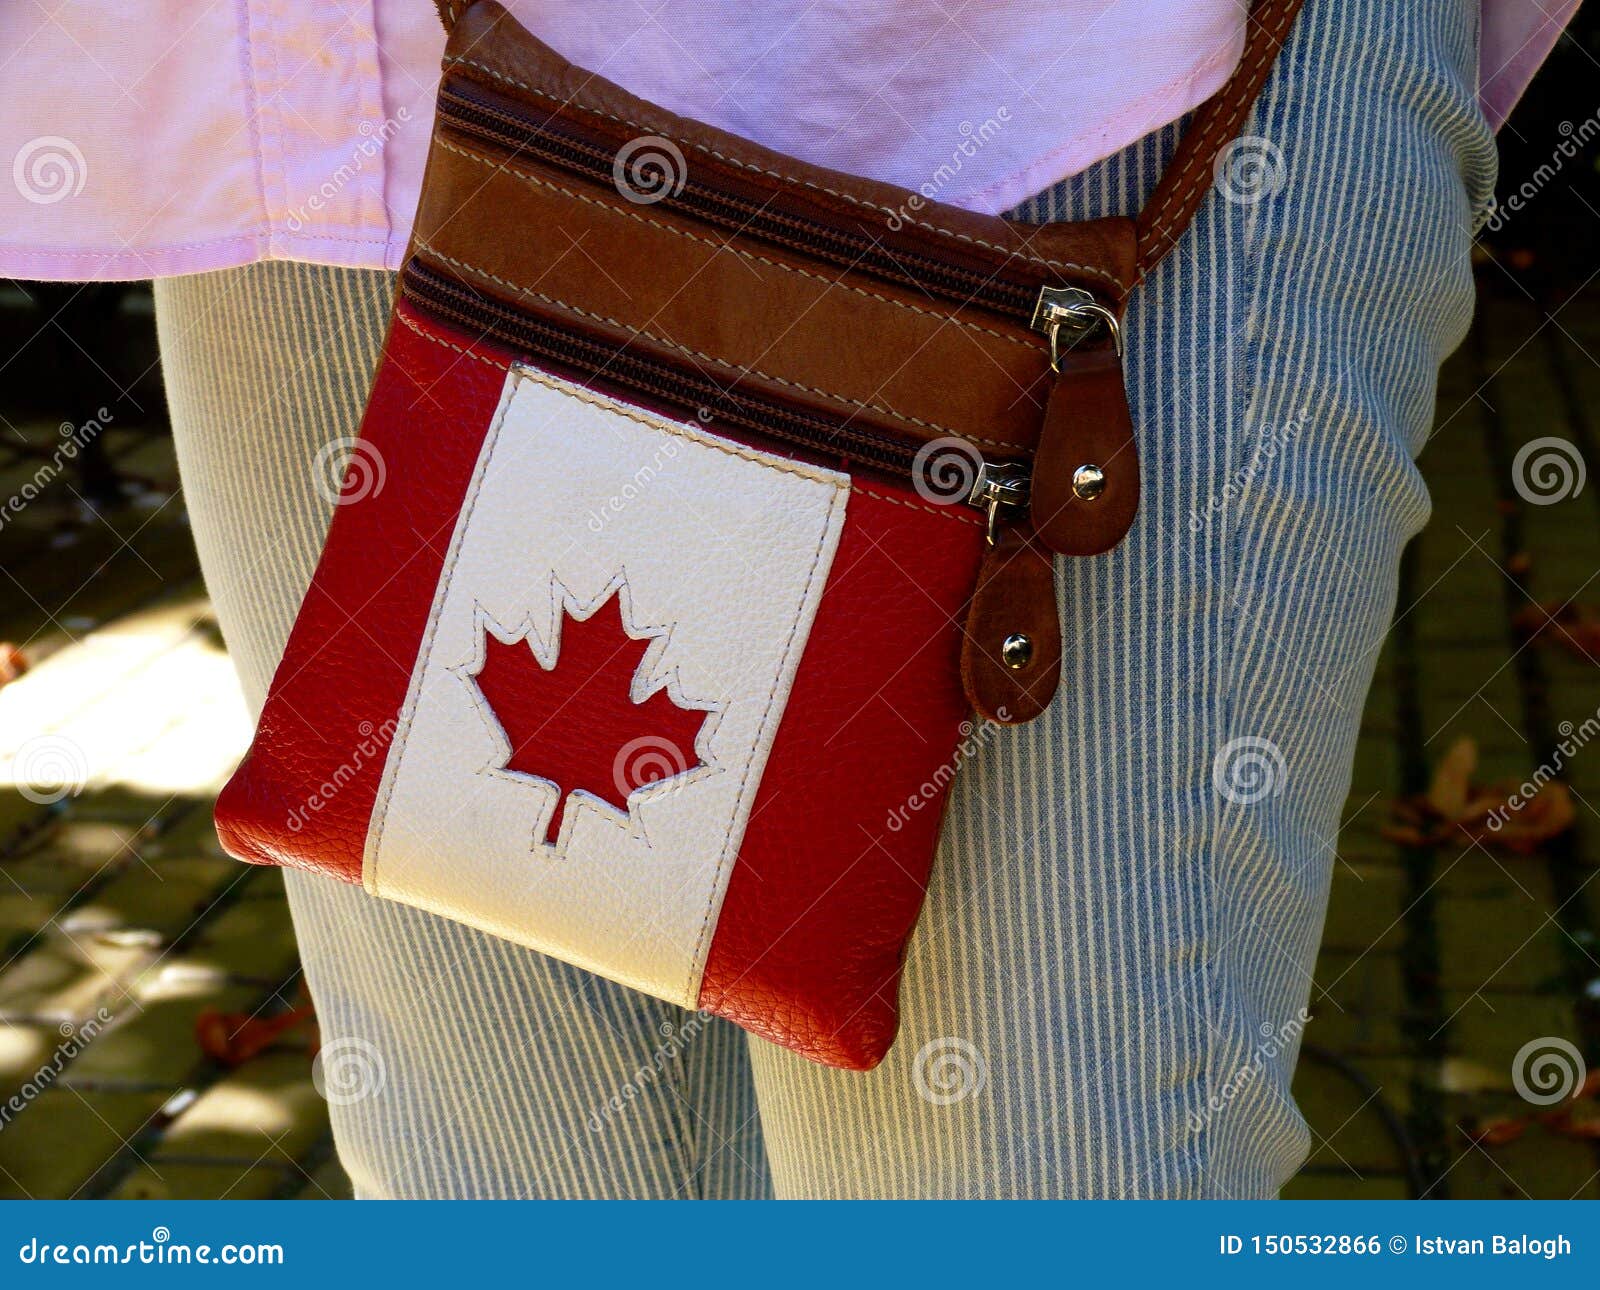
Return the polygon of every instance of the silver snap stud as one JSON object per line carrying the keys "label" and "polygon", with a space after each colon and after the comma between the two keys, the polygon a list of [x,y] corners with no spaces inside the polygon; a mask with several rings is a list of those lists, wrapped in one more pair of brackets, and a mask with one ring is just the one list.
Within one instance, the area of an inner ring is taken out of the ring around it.
{"label": "silver snap stud", "polygon": [[1099,466],[1092,464],[1086,464],[1078,466],[1073,474],[1072,481],[1073,492],[1081,500],[1088,502],[1096,500],[1104,491],[1106,484],[1105,474]]}
{"label": "silver snap stud", "polygon": [[1022,633],[1014,633],[1007,636],[1001,645],[1001,658],[1009,669],[1018,670],[1026,668],[1032,661],[1034,647],[1030,637]]}

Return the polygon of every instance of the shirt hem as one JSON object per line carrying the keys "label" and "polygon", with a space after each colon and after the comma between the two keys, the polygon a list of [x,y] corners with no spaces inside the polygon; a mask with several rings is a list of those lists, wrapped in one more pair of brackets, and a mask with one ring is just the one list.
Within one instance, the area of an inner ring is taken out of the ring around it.
{"label": "shirt hem", "polygon": [[175,245],[115,250],[16,247],[0,244],[0,277],[29,281],[126,281],[179,276],[235,268],[264,260],[288,260],[350,268],[397,269],[404,258],[405,244],[382,236],[275,234],[261,232]]}

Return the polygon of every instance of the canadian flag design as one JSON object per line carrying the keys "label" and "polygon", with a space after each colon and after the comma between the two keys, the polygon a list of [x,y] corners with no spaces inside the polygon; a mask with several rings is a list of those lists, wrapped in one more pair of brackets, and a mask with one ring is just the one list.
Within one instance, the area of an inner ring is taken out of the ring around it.
{"label": "canadian flag design", "polygon": [[363,883],[370,892],[472,925],[678,1004],[712,1011],[821,1062],[859,1068],[877,1063],[893,1039],[903,950],[920,908],[966,707],[959,684],[960,620],[982,548],[981,518],[961,508],[929,506],[911,488],[777,455],[528,367],[401,304],[362,428],[363,451],[385,461],[389,486],[340,507],[244,764],[218,800],[218,830],[231,854],[256,862],[299,865]]}
{"label": "canadian flag design", "polygon": [[[713,925],[834,557],[851,495],[847,475],[761,454],[528,369],[511,370],[466,496],[374,815],[364,871],[369,889],[515,936],[536,936],[550,952],[682,1005],[695,1006]],[[643,750],[682,764],[682,771],[633,788],[625,761]]]}

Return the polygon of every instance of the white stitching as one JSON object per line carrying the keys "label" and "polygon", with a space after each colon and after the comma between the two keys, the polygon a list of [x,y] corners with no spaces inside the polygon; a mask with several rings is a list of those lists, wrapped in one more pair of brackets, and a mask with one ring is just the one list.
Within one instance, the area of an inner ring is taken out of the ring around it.
{"label": "white stitching", "polygon": [[[1254,106],[1251,102],[1240,105],[1242,109],[1220,112],[1210,121],[1174,178],[1172,186],[1158,208],[1147,213],[1152,237],[1158,241],[1174,241],[1170,234],[1181,234],[1185,229],[1173,225],[1169,212],[1176,205],[1179,211],[1197,193],[1203,193],[1207,185],[1202,168],[1191,181],[1188,172],[1200,166],[1205,157],[1210,136],[1231,126],[1236,131]],[[1248,84],[1279,51],[1282,38],[1269,37],[1246,72],[1243,83]],[[1214,149],[1210,159],[1214,162],[1216,156]]]}
{"label": "white stitching", "polygon": [[[399,765],[404,758],[415,723],[416,706],[409,689],[401,712],[405,722],[403,731],[397,732],[379,789],[382,802],[370,848],[371,892],[377,894],[379,861]],[[464,508],[458,515],[452,534],[452,548],[441,568],[436,587],[436,602],[430,606],[427,641],[419,653],[413,684],[420,686],[437,641],[444,591],[460,557],[455,535],[463,533],[481,496],[481,487],[463,499]],[[500,432],[512,401],[509,394],[504,394],[485,436],[489,444],[487,458],[476,464],[469,489],[487,475],[500,444]],[[437,340],[418,329],[398,313],[401,321],[427,339]],[[389,776],[388,765],[396,767],[395,777]],[[363,875],[364,881],[368,865],[364,862]],[[375,814],[379,804],[375,801]]]}
{"label": "white stitching", "polygon": [[858,485],[853,485],[853,491],[893,504],[939,516],[946,516],[974,526],[983,526],[987,522],[975,515],[971,515],[948,508],[943,508],[892,496]]}
{"label": "white stitching", "polygon": [[[899,218],[931,232],[1016,257],[1033,265],[1081,272],[1102,279],[1124,292],[1130,289],[1128,284],[1110,272],[1095,266],[1057,260],[1029,254],[967,234],[915,219],[908,219],[900,212],[835,189],[764,168],[725,154],[707,145],[686,139],[689,146],[736,167],[820,192],[879,213]],[[446,66],[469,66],[496,80],[519,88],[561,108],[570,108],[617,122],[631,129],[654,134],[660,133],[659,127],[645,125],[603,110],[574,102],[561,100],[545,91],[497,71],[471,58],[446,59]]]}
{"label": "white stitching", "polygon": [[635,220],[687,239],[795,274],[814,279],[831,287],[837,287],[917,313],[991,335],[1042,354],[1046,346],[1030,332],[1028,336],[1014,336],[955,315],[937,312],[796,266],[745,250],[730,242],[720,242],[648,217],[642,214],[567,188],[506,163],[477,153],[441,139],[437,143],[441,148],[498,171],[503,171],[527,182],[595,206],[614,214]]}
{"label": "white stitching", "polygon": [[[547,384],[552,388],[659,430],[662,426],[613,401],[603,399],[570,383],[557,385],[536,371],[500,361],[434,335],[401,312],[396,313],[397,320],[423,339],[502,371],[516,370],[519,375]],[[952,508],[943,509],[884,494],[851,481],[851,490],[874,498],[974,526],[983,522],[976,516],[969,517]],[[706,446],[777,469],[815,479],[796,467],[786,467],[740,445],[713,440],[708,437],[704,442]]]}
{"label": "white stitching", "polygon": [[525,296],[532,296],[550,305],[567,310],[582,317],[622,329],[640,338],[706,361],[726,370],[753,376],[837,402],[845,403],[861,410],[877,412],[940,434],[998,447],[1011,447],[1005,441],[963,434],[949,428],[897,411],[885,405],[870,403],[770,374],[750,366],[742,366],[717,357],[709,353],[673,342],[661,336],[605,315],[597,314],[544,293],[514,283],[478,266],[450,257],[419,238],[416,245],[430,256],[511,289]]}
{"label": "white stitching", "polygon": [[[709,953],[707,938],[711,930],[713,910],[720,887],[726,900],[726,889],[722,887],[722,877],[728,866],[728,853],[733,840],[733,828],[742,807],[754,767],[755,757],[747,760],[719,855],[719,862],[693,955],[684,991],[686,999],[699,974],[699,990],[695,992],[695,1003],[704,988],[704,972]],[[836,488],[830,502],[827,525],[820,537],[813,555],[813,561],[785,642],[777,671],[773,678],[757,730],[764,734],[770,720],[779,682],[787,667],[801,620],[805,615],[822,557],[833,523],[834,511],[840,509],[841,490]],[[833,546],[836,557],[840,539],[836,535]]]}

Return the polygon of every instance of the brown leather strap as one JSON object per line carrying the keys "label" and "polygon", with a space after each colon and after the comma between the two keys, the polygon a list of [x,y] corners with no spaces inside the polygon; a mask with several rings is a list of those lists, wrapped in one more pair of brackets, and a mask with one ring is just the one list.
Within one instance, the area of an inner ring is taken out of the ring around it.
{"label": "brown leather strap", "polygon": [[1212,185],[1215,160],[1234,139],[1247,118],[1304,0],[1256,0],[1247,18],[1246,43],[1238,66],[1220,91],[1198,109],[1166,171],[1137,220],[1138,254],[1136,277],[1140,279],[1173,247],[1192,219]]}
{"label": "brown leather strap", "polygon": [[[1188,226],[1213,182],[1212,170],[1218,156],[1236,136],[1250,112],[1304,0],[1253,0],[1246,20],[1246,39],[1240,62],[1224,86],[1195,113],[1168,168],[1137,220],[1138,251],[1135,284],[1170,250]],[[450,31],[473,0],[434,0],[444,29]]]}
{"label": "brown leather strap", "polygon": [[1014,524],[1003,527],[994,545],[987,546],[964,624],[960,665],[964,690],[976,713],[1003,726],[1032,722],[1048,708],[1059,686],[1063,647],[1061,616],[1056,599],[1052,553],[1036,540],[1026,525]]}

